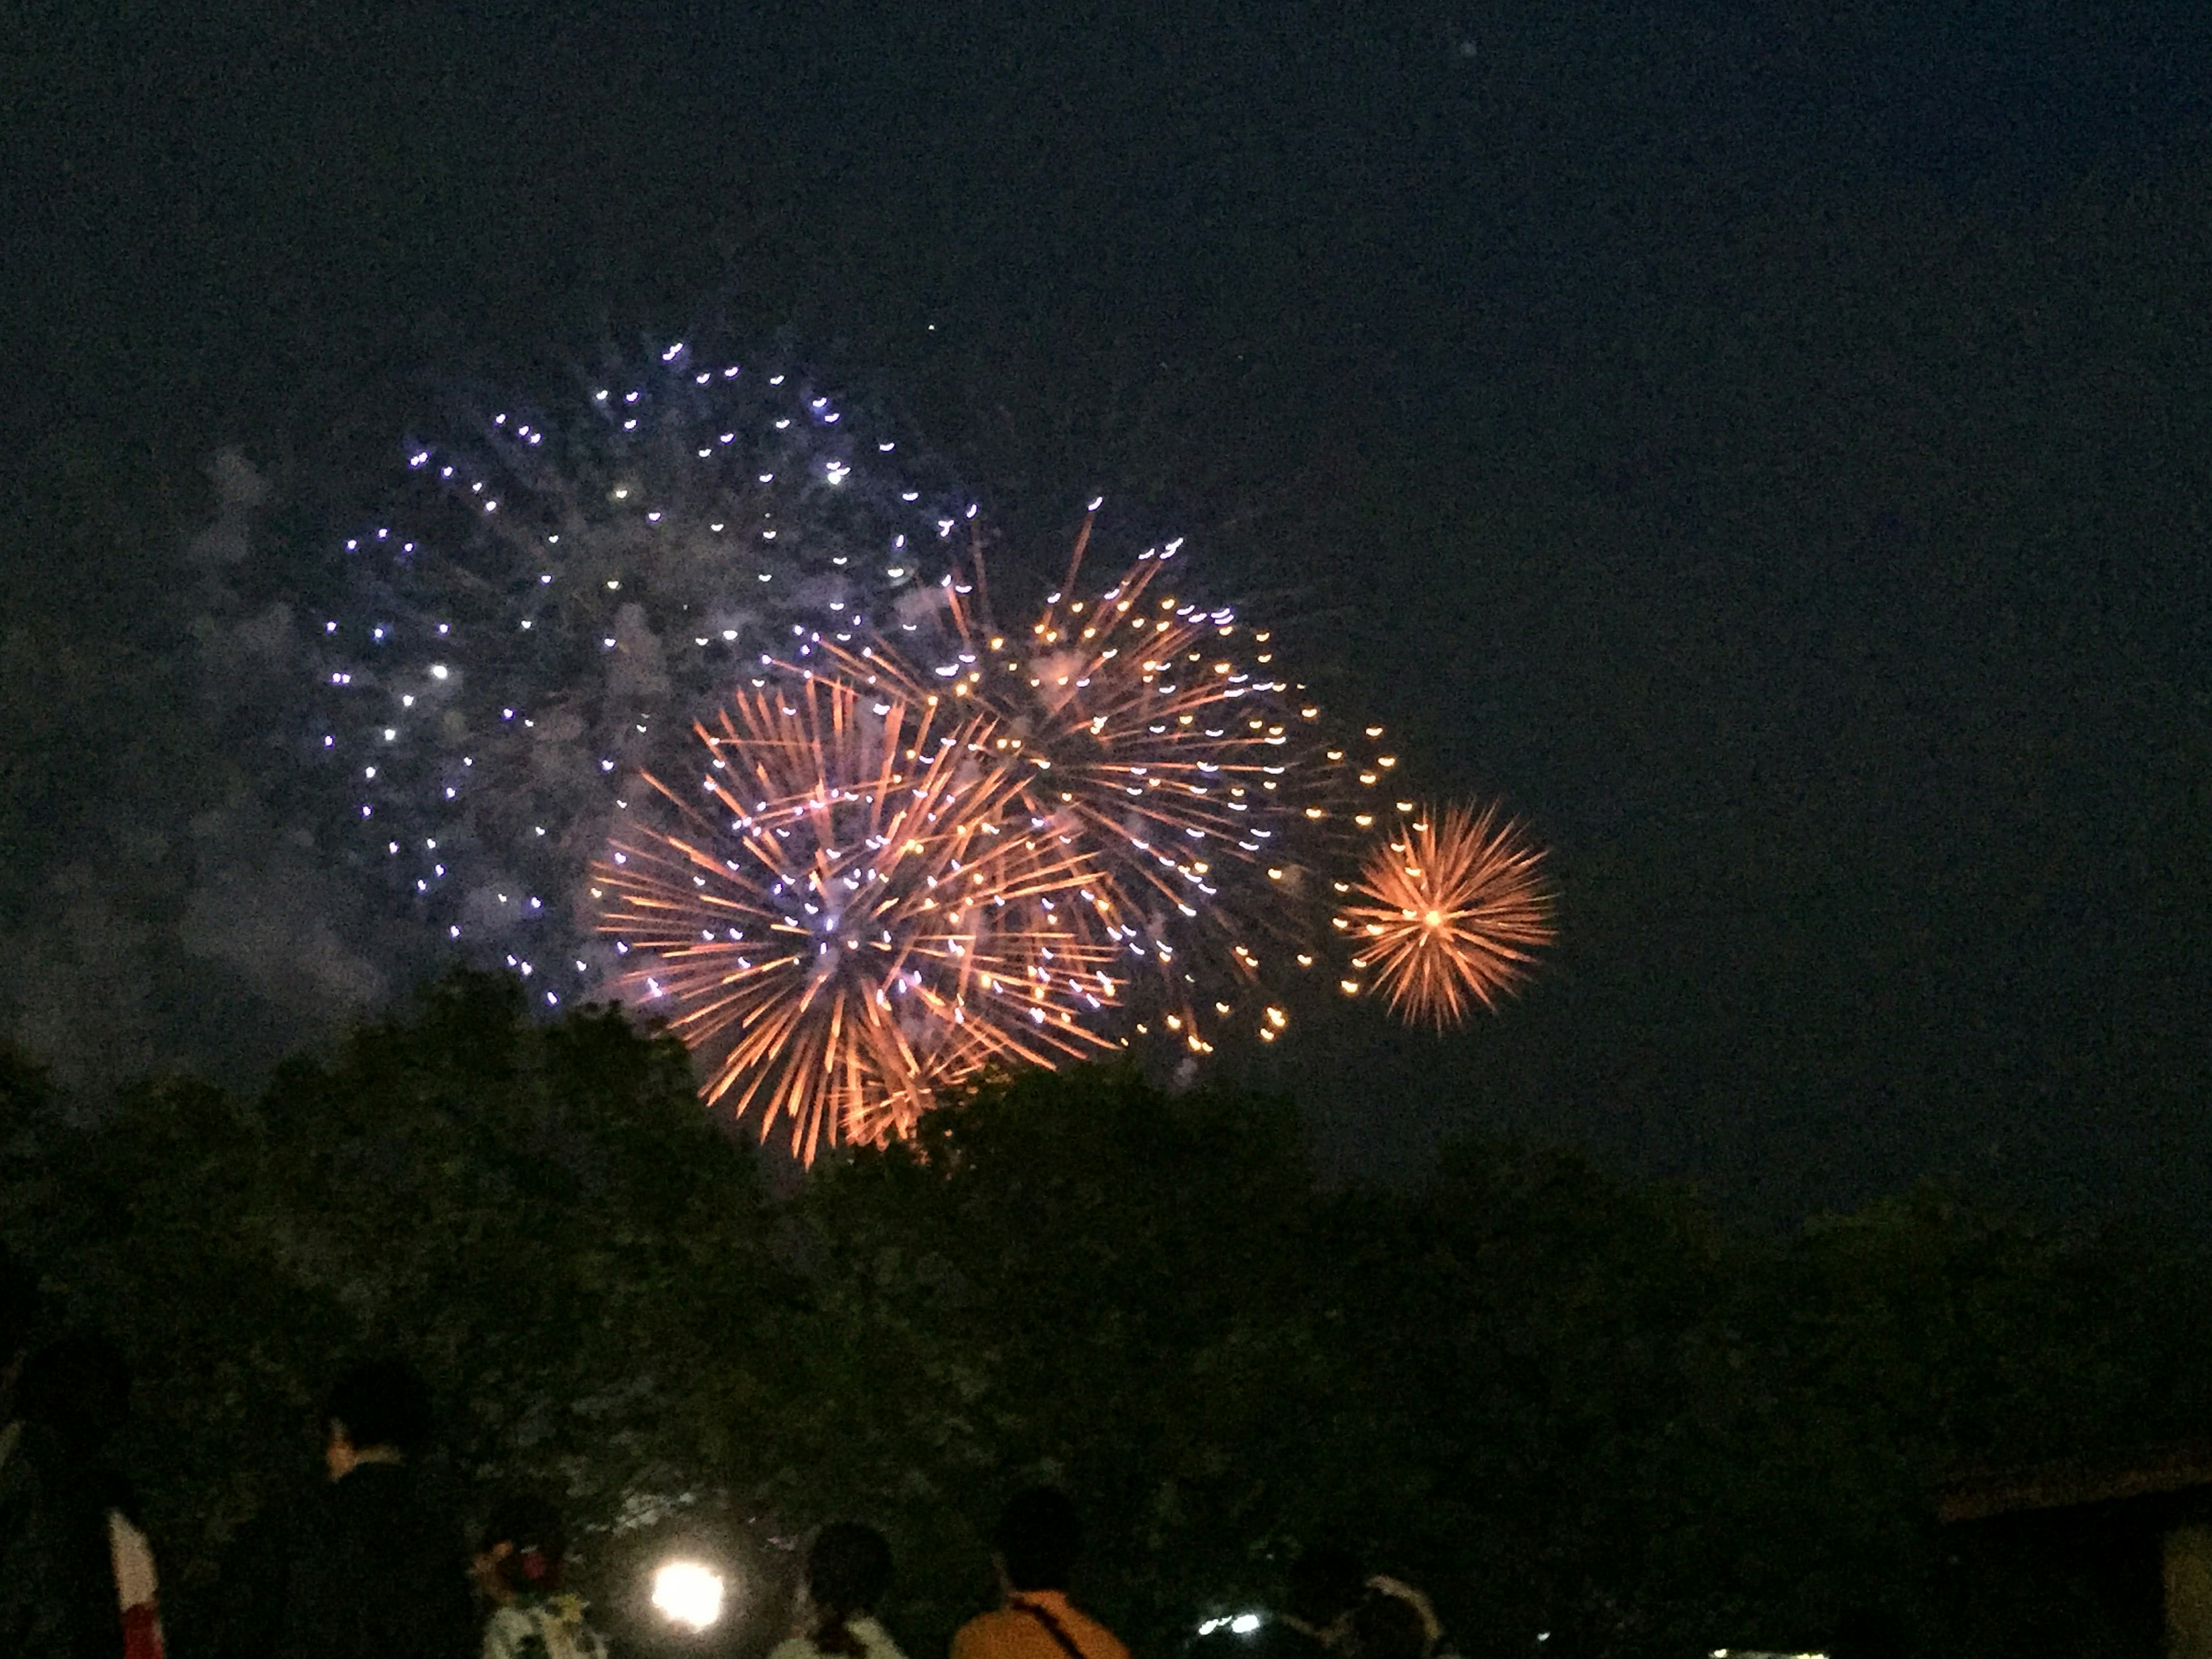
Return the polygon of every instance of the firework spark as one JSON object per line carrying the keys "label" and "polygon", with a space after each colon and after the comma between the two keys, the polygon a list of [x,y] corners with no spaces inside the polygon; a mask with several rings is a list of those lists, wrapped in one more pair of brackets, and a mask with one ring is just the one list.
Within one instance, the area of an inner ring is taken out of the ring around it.
{"label": "firework spark", "polygon": [[[973,501],[910,476],[896,441],[796,375],[673,343],[589,380],[564,414],[493,404],[469,435],[408,445],[406,485],[380,522],[348,538],[306,656],[317,689],[301,743],[347,818],[346,842],[461,950],[500,954],[549,1005],[612,992],[663,1014],[708,1067],[707,1098],[791,1133],[795,1152],[901,1133],[960,1080],[994,1063],[1050,1065],[1157,1032],[1194,1065],[1236,1027],[1273,1042],[1288,1025],[1288,981],[1321,958],[1329,878],[1349,872],[1358,835],[1388,817],[1380,727],[1335,736],[1266,629],[1170,591],[1180,542],[1147,550],[1104,585],[1084,576],[1088,519],[1059,589],[1011,629],[994,620]],[[1444,1024],[1510,985],[1549,933],[1542,888],[1524,869],[1524,916],[1494,897],[1440,934],[1393,950],[1389,921],[1360,916],[1362,957],[1401,1012]],[[1533,861],[1503,830],[1481,857]]]}
{"label": "firework spark", "polygon": [[1113,907],[1083,851],[1023,801],[1021,764],[1006,755],[988,714],[796,675],[737,695],[713,725],[696,728],[711,763],[694,792],[646,779],[665,803],[667,828],[620,830],[592,874],[602,930],[631,963],[622,983],[639,1006],[667,1012],[672,1030],[709,1061],[706,1099],[757,1113],[763,1137],[788,1119],[793,1153],[810,1164],[824,1144],[877,1141],[907,1130],[944,1091],[992,1064],[1050,1066],[1113,1046],[1091,1023],[1122,988]]}
{"label": "firework spark", "polygon": [[[1395,832],[1373,854],[1352,890],[1360,901],[1346,904],[1334,923],[1355,945],[1354,972],[1370,973],[1401,1018],[1442,1030],[1462,1023],[1474,1002],[1491,1010],[1529,973],[1538,951],[1553,942],[1553,895],[1540,870],[1545,853],[1528,843],[1518,823],[1500,820],[1496,810],[1455,806],[1415,813],[1405,802]],[[1344,989],[1355,995],[1363,987],[1358,979],[1346,979]]]}
{"label": "firework spark", "polygon": [[507,962],[550,1006],[599,992],[618,964],[596,934],[581,877],[605,848],[624,781],[641,769],[677,768],[691,726],[769,655],[805,659],[817,639],[899,631],[902,605],[925,610],[969,505],[910,474],[899,441],[799,373],[676,342],[605,368],[549,410],[496,401],[447,440],[408,443],[403,478],[385,512],[346,536],[307,653],[315,686],[301,743],[346,824],[343,843],[385,872],[414,911],[465,951]]}
{"label": "firework spark", "polygon": [[[1126,956],[1147,971],[1161,1023],[1194,1055],[1212,1051],[1206,1032],[1234,1011],[1229,999],[1278,981],[1291,962],[1310,967],[1313,955],[1298,950],[1310,866],[1330,860],[1341,833],[1373,825],[1375,802],[1362,799],[1395,763],[1390,756],[1358,763],[1322,737],[1320,708],[1279,668],[1271,631],[1244,627],[1231,607],[1206,608],[1167,593],[1164,573],[1181,544],[1147,550],[1110,586],[1087,592],[1077,587],[1091,527],[1086,520],[1063,582],[1028,629],[1001,632],[992,624],[979,555],[968,580],[940,583],[942,659],[927,671],[915,666],[904,641],[831,652],[840,670],[914,701],[939,697],[994,713],[994,751],[1016,764],[1030,811],[1096,850],[1100,884],[1111,896]],[[1288,1021],[1279,1002],[1269,1002],[1255,1027],[1261,1040],[1273,1042]]]}

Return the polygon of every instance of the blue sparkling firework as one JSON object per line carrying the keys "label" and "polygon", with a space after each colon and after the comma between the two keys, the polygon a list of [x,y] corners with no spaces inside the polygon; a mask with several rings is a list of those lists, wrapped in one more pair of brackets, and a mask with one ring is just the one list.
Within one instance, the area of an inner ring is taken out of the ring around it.
{"label": "blue sparkling firework", "polygon": [[612,963],[584,887],[635,778],[686,740],[691,723],[775,659],[803,664],[827,646],[932,631],[974,505],[944,484],[915,481],[896,437],[793,371],[676,343],[585,382],[565,409],[492,405],[465,437],[409,444],[400,486],[385,513],[342,539],[343,599],[314,621],[313,716],[302,740],[342,807],[358,858],[376,864],[428,924],[478,958],[514,967],[549,1005],[600,988]]}

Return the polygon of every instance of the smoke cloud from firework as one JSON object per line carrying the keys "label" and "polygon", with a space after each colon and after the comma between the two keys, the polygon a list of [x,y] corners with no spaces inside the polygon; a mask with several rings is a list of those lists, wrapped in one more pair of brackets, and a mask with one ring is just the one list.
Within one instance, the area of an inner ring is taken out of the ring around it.
{"label": "smoke cloud from firework", "polygon": [[213,514],[165,553],[155,548],[141,562],[145,592],[117,582],[106,615],[40,611],[35,591],[12,607],[0,653],[0,695],[27,762],[57,768],[52,777],[16,777],[0,826],[21,866],[44,872],[38,882],[17,884],[0,910],[0,945],[13,970],[0,983],[0,1035],[68,1086],[94,1091],[167,1068],[229,1073],[264,1064],[342,1021],[371,1012],[414,968],[413,930],[389,924],[313,831],[268,736],[298,708],[302,645],[294,606],[275,592],[286,549],[268,521],[276,488],[238,451],[222,450],[206,466]]}

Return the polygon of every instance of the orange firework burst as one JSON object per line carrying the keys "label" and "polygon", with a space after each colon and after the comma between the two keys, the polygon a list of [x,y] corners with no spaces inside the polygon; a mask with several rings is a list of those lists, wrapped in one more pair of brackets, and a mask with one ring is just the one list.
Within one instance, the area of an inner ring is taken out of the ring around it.
{"label": "orange firework burst", "polygon": [[994,1062],[1049,1066],[1110,1046],[1085,1022],[1117,994],[1113,910],[1085,855],[1023,802],[1023,769],[1002,753],[988,714],[807,678],[739,691],[713,726],[696,727],[710,761],[695,793],[646,778],[665,804],[666,827],[619,833],[592,873],[602,929],[631,962],[622,988],[709,1060],[706,1099],[759,1113],[763,1136],[787,1117],[794,1153],[810,1164],[824,1143],[877,1141],[907,1130],[943,1091]]}
{"label": "orange firework burst", "polygon": [[[1146,550],[1115,581],[1095,592],[1077,588],[1091,525],[1085,521],[1065,580],[1027,629],[1000,634],[989,621],[979,556],[968,582],[949,578],[939,591],[947,630],[943,662],[919,668],[903,647],[881,640],[854,651],[825,647],[842,672],[917,704],[939,702],[992,711],[992,751],[1014,765],[1030,813],[1095,851],[1099,890],[1110,902],[1127,960],[1142,967],[1157,988],[1149,998],[1172,1037],[1195,1055],[1212,1051],[1205,1030],[1233,1012],[1228,998],[1263,981],[1263,970],[1314,959],[1298,950],[1305,866],[1335,853],[1334,837],[1375,823],[1375,802],[1355,799],[1388,773],[1395,757],[1358,763],[1321,736],[1319,707],[1281,672],[1269,630],[1246,628],[1231,609],[1195,605],[1168,593],[1164,573],[1181,544]],[[1271,1004],[1254,1028],[1263,1041],[1274,1041],[1288,1016]]]}
{"label": "orange firework burst", "polygon": [[[1490,1010],[1530,971],[1536,952],[1553,942],[1553,895],[1540,872],[1544,851],[1527,842],[1517,823],[1501,822],[1496,811],[1455,806],[1413,815],[1409,804],[1401,803],[1401,820],[1395,834],[1371,855],[1352,891],[1364,901],[1346,905],[1334,924],[1355,942],[1354,972],[1371,972],[1395,1014],[1441,1030],[1462,1023],[1475,1000]],[[1363,988],[1357,978],[1343,981],[1347,994]]]}

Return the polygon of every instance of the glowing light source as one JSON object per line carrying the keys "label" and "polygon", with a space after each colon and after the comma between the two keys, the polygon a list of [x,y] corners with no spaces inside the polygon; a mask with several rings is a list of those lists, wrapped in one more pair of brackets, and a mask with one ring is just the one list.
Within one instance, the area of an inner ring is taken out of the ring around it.
{"label": "glowing light source", "polygon": [[655,1571],[651,1601],[654,1608],[671,1622],[696,1633],[717,1625],[723,1614],[726,1585],[722,1575],[703,1564],[688,1560],[674,1560],[664,1564]]}
{"label": "glowing light source", "polygon": [[1206,1619],[1197,1626],[1197,1632],[1201,1638],[1224,1630],[1238,1636],[1249,1636],[1257,1632],[1265,1622],[1263,1614],[1255,1612],[1243,1613]]}

